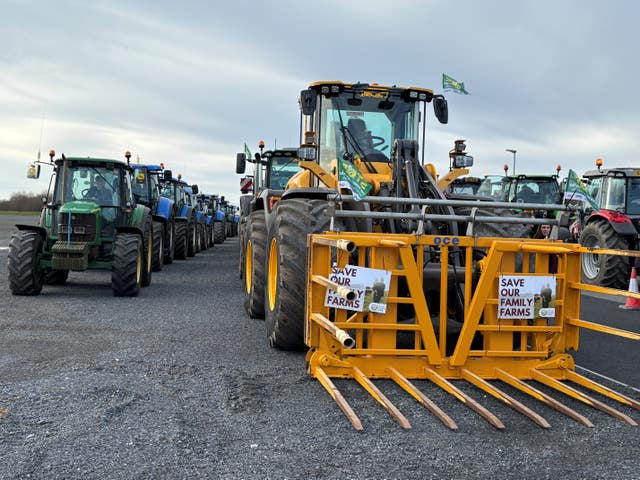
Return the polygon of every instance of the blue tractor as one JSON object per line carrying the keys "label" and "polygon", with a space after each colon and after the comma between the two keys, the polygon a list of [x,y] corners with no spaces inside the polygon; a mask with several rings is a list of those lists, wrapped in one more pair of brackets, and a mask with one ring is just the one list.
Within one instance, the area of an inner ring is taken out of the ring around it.
{"label": "blue tractor", "polygon": [[163,181],[162,186],[161,195],[174,201],[175,227],[175,238],[174,259],[184,260],[189,256],[194,256],[196,239],[195,232],[195,211],[187,202],[185,188],[189,185],[179,178],[172,177],[168,180]]}
{"label": "blue tractor", "polygon": [[165,170],[162,165],[134,164],[134,170],[132,192],[136,204],[146,205],[151,209],[154,225],[153,252],[152,267],[155,272],[162,269],[163,264],[169,264],[173,262],[175,245],[175,216],[174,200],[161,195],[161,184],[171,180],[171,170]]}

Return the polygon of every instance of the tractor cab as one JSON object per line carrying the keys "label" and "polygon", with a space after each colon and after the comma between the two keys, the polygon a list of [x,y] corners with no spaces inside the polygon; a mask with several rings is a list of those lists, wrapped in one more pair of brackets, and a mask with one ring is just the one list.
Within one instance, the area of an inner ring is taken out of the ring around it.
{"label": "tractor cab", "polygon": [[[69,233],[67,216],[77,219],[87,217],[87,223],[94,224],[93,216],[99,212],[98,232],[104,238],[113,238],[115,234],[115,227],[127,225],[134,202],[132,197],[131,176],[132,168],[123,161],[105,159],[64,157],[54,161],[55,179],[52,201],[49,206],[51,217],[52,235]],[[98,241],[97,237],[88,239],[86,227],[83,233],[78,235],[84,240]],[[72,235],[84,230],[80,227],[74,227]],[[96,229],[92,228],[93,234],[95,235]]]}
{"label": "tractor cab", "polygon": [[585,173],[582,177],[586,180],[588,193],[594,198],[602,210],[609,210],[632,217],[636,217],[640,219],[640,169],[632,168],[616,168],[592,170]]}
{"label": "tractor cab", "polygon": [[[413,141],[418,145],[424,145],[425,126],[423,113],[427,103],[433,102],[435,114],[441,123],[448,123],[447,103],[443,96],[434,94],[432,90],[415,87],[408,88],[359,83],[351,84],[335,81],[312,83],[309,88],[301,92],[300,103],[302,116],[301,127],[301,147],[297,155],[302,159],[316,161],[324,172],[334,175],[338,167],[338,159],[352,163],[365,173],[365,177],[378,175],[388,179],[390,172],[389,164],[396,140]],[[314,173],[315,180],[307,175],[308,180],[304,178],[305,172],[293,176],[290,186],[319,186],[319,182],[333,184],[325,173],[319,171]],[[302,162],[301,167],[313,169],[308,163]],[[379,187],[374,178],[374,191]],[[422,150],[422,163],[424,163],[424,147]]]}

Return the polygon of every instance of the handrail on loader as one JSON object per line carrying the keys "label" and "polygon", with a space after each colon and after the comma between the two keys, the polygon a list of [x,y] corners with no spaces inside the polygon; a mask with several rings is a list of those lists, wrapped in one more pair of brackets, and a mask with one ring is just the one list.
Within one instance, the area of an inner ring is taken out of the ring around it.
{"label": "handrail on loader", "polygon": [[[576,373],[574,361],[569,351],[578,349],[580,327],[639,341],[640,335],[580,319],[580,293],[590,291],[640,298],[640,294],[581,284],[580,253],[599,253],[578,245],[544,240],[401,234],[329,232],[308,236],[309,272],[307,286],[305,341],[309,348],[307,359],[309,373],[320,381],[357,429],[362,429],[362,423],[330,378],[354,378],[406,429],[411,424],[370,379],[390,378],[432,412],[449,428],[456,429],[456,423],[414,385],[413,380],[427,380],[437,385],[475,411],[497,428],[505,428],[501,420],[454,385],[451,380],[464,380],[505,403],[545,428],[551,426],[544,418],[490,381],[500,380],[587,426],[593,426],[590,420],[529,383],[533,380],[633,425],[638,425],[632,418],[574,387],[572,383],[639,410],[639,402]],[[450,327],[448,310],[453,301],[454,284],[462,291],[463,318],[458,331]],[[349,300],[332,290],[327,282],[349,289],[357,295]],[[439,299],[424,294],[427,283],[439,291]],[[436,263],[429,264],[434,250],[438,252]],[[630,256],[640,256],[639,252],[614,252]],[[429,268],[440,275],[428,275]],[[453,255],[459,256],[457,262],[450,261]]]}

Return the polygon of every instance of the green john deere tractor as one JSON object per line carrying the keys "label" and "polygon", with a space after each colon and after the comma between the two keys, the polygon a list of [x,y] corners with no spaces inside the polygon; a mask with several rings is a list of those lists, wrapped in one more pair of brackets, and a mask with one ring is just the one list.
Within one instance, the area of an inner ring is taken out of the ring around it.
{"label": "green john deere tractor", "polygon": [[[38,295],[44,284],[65,284],[70,271],[99,270],[110,270],[113,293],[117,296],[136,296],[141,288],[151,283],[153,242],[153,221],[149,207],[134,204],[131,189],[132,168],[128,162],[110,159],[62,157],[54,160],[55,152],[50,151],[50,164],[54,171],[51,183],[53,190],[41,214],[38,225],[16,225],[17,230],[11,238],[8,263],[10,289],[14,295]],[[40,166],[38,162],[30,166],[29,177],[39,178]]]}

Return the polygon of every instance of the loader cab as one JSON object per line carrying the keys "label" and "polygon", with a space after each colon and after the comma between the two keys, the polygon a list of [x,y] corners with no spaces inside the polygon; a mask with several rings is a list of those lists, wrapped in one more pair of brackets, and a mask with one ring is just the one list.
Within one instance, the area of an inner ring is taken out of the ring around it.
{"label": "loader cab", "polygon": [[[389,162],[395,139],[413,140],[424,143],[424,113],[427,103],[433,102],[436,115],[441,123],[447,123],[447,101],[440,95],[435,95],[431,90],[414,87],[408,88],[381,86],[376,84],[347,84],[340,82],[317,82],[301,93],[300,103],[302,112],[300,156],[305,159],[318,161],[322,168],[331,172],[332,163],[341,158],[349,160],[359,158],[367,162]],[[422,160],[424,164],[424,148]]]}

